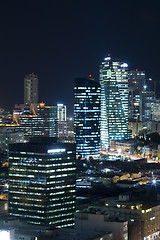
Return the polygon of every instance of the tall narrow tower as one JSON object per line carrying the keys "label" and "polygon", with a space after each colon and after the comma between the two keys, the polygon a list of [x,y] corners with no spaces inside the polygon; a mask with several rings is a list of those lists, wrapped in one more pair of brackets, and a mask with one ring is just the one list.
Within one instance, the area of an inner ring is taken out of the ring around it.
{"label": "tall narrow tower", "polygon": [[103,149],[108,149],[110,144],[110,140],[119,140],[127,138],[128,134],[128,74],[127,69],[128,65],[119,60],[115,59],[111,59],[111,57],[105,58],[100,67],[100,73],[101,95],[101,143]]}
{"label": "tall narrow tower", "polygon": [[66,121],[67,117],[65,116],[67,116],[66,111],[66,106],[63,104],[58,103],[57,106],[57,117],[58,121]]}
{"label": "tall narrow tower", "polygon": [[137,120],[142,121],[142,110],[143,106],[142,101],[142,92],[147,89],[145,89],[146,83],[145,85],[146,79],[145,72],[143,71],[138,71],[138,69],[134,70],[128,71],[128,78],[129,96],[129,115],[128,113],[129,119],[133,120]]}
{"label": "tall narrow tower", "polygon": [[100,100],[101,96],[100,89],[100,84],[92,79],[79,78],[74,80],[74,95],[75,99],[74,110],[74,125],[76,145],[76,154],[77,156],[81,156],[84,158],[90,158],[88,157],[98,158],[100,155]]}
{"label": "tall narrow tower", "polygon": [[26,75],[24,79],[24,104],[26,105],[30,105],[32,103],[38,103],[38,76],[33,73],[32,74]]}

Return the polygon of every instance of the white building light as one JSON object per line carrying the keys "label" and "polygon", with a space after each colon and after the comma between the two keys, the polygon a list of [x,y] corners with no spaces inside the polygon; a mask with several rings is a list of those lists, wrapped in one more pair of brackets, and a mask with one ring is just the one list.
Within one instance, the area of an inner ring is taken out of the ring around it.
{"label": "white building light", "polygon": [[57,104],[57,106],[61,106],[61,107],[65,105],[61,104]]}
{"label": "white building light", "polygon": [[11,232],[7,231],[0,230],[0,239],[6,240],[10,240],[10,233]]}
{"label": "white building light", "polygon": [[123,63],[122,65],[121,63],[121,67],[128,67],[128,64],[127,63]]}
{"label": "white building light", "polygon": [[111,59],[111,57],[106,57],[104,60],[106,61]]}
{"label": "white building light", "polygon": [[51,153],[56,153],[65,152],[67,150],[63,149],[51,149],[46,152]]}

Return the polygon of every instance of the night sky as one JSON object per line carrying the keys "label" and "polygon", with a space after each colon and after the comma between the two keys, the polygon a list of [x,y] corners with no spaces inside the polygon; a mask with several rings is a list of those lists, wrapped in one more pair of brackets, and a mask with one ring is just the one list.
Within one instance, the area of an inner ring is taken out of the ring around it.
{"label": "night sky", "polygon": [[99,66],[104,57],[109,53],[114,57],[120,58],[129,64],[129,69],[133,69],[146,70],[147,77],[151,77],[156,81],[160,81],[160,13],[159,0],[155,1],[132,1],[86,0],[62,0],[31,1],[1,0],[0,7],[0,79],[1,83],[0,94],[0,107],[11,110],[15,103],[23,103],[23,85],[24,75],[33,72],[39,76],[39,101],[43,101],[50,105],[56,105],[57,102],[61,102],[67,105],[69,114],[73,114],[73,82],[76,77],[88,77],[89,73],[98,81]]}

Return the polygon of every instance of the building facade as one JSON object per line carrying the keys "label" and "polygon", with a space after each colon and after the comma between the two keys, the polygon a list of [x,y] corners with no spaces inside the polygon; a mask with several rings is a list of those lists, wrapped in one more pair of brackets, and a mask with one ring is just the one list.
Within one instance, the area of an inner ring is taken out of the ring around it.
{"label": "building facade", "polygon": [[156,121],[160,121],[160,100],[156,100],[153,104],[152,109],[152,120]]}
{"label": "building facade", "polygon": [[20,130],[24,132],[25,139],[28,140],[28,138],[35,136],[39,136],[44,135],[44,121],[42,117],[41,116],[33,115],[21,115],[19,118],[19,124],[17,126]]}
{"label": "building facade", "polygon": [[58,137],[60,138],[64,138],[68,137],[68,127],[67,123],[69,122],[66,121],[58,121]]}
{"label": "building facade", "polygon": [[90,78],[88,79],[83,78],[79,78],[74,80],[74,95],[75,99],[74,110],[74,127],[76,147],[76,155],[85,158],[94,157],[92,158],[99,157],[100,151],[100,101],[101,95],[100,86],[97,82]]}
{"label": "building facade", "polygon": [[43,134],[44,136],[53,137],[57,137],[58,126],[57,121],[57,107],[55,106],[46,106],[42,104],[41,103],[38,107],[37,111],[37,115],[41,117],[42,119],[43,117]]}
{"label": "building facade", "polygon": [[136,70],[132,70],[128,71],[128,82],[129,88],[131,88],[135,90],[136,89],[143,90],[145,85],[146,81],[145,71],[139,71],[137,68]]}
{"label": "building facade", "polygon": [[123,220],[128,221],[128,226],[129,232],[128,230],[129,239],[134,240],[140,240],[159,239],[160,235],[159,224],[160,224],[160,220],[159,216],[160,212],[160,206],[158,203],[154,205],[144,204],[140,202],[127,200],[124,198],[120,199],[120,196],[118,201],[116,198],[115,202],[113,199],[111,200],[106,201],[106,210],[110,216],[116,218],[117,220],[119,219]]}
{"label": "building facade", "polygon": [[29,105],[33,103],[38,103],[38,76],[33,73],[32,74],[26,75],[24,79],[24,103],[25,105]]}
{"label": "building facade", "polygon": [[8,144],[17,143],[23,143],[24,141],[24,133],[22,131],[18,131],[18,129],[11,128],[3,126],[0,126],[0,150],[7,151],[8,149]]}
{"label": "building facade", "polygon": [[129,119],[132,120],[137,120],[142,121],[142,92],[141,92],[138,90],[129,89]]}
{"label": "building facade", "polygon": [[[24,113],[20,115],[18,120],[17,121],[19,128],[23,131],[26,138],[36,136],[42,136],[40,135],[47,137],[57,137],[57,127],[58,129],[57,120],[57,107],[55,106],[45,106],[45,104],[39,104],[35,113],[36,114],[32,114]],[[37,111],[37,115],[36,113]]]}
{"label": "building facade", "polygon": [[128,137],[128,74],[127,69],[128,65],[116,59],[112,59],[110,57],[105,58],[100,67],[100,73],[101,95],[101,144],[103,149],[107,149],[110,145],[110,140],[117,140],[124,139]]}
{"label": "building facade", "polygon": [[98,211],[94,213],[90,213],[89,211],[93,209],[87,209],[87,211],[84,210],[76,213],[76,224],[75,228],[77,229],[81,229],[81,231],[89,230],[100,231],[105,231],[112,232],[113,236],[113,240],[128,240],[128,222],[126,221],[119,221],[115,219],[108,219],[108,215],[103,212]]}
{"label": "building facade", "polygon": [[66,107],[64,104],[57,104],[57,117],[58,121],[66,121],[67,118]]}
{"label": "building facade", "polygon": [[138,69],[134,70],[128,71],[128,76],[129,94],[129,119],[133,119],[137,120],[142,121],[142,92],[146,86],[146,81],[145,72],[143,71],[138,71]]}
{"label": "building facade", "polygon": [[33,138],[30,142],[23,144],[18,144],[10,145],[9,156],[10,165],[9,176],[9,215],[13,217],[18,217],[23,219],[27,222],[33,224],[51,226],[54,228],[68,227],[74,225],[75,199],[75,178],[76,174],[75,157],[75,148],[74,144],[58,143],[56,142],[55,138],[42,138]]}
{"label": "building facade", "polygon": [[155,92],[151,91],[143,91],[142,94],[142,121],[148,121],[152,120],[152,116],[153,106],[156,101],[155,98]]}

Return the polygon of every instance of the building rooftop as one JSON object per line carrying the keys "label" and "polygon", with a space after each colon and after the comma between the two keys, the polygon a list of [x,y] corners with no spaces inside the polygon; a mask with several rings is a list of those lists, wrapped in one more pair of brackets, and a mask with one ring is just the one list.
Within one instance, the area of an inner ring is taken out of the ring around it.
{"label": "building rooftop", "polygon": [[[52,148],[57,149],[57,153],[58,153],[58,149],[60,153],[65,152],[65,148],[73,148],[74,144],[72,143],[67,143],[57,142],[57,138],[51,137],[32,137],[34,138],[30,138],[30,141],[26,143],[21,143],[9,144],[9,149],[10,151],[27,152],[47,153],[52,153],[50,152],[49,152]],[[63,148],[63,152],[62,150]]]}
{"label": "building rooftop", "polygon": [[27,224],[26,223],[15,218],[6,218],[0,221],[1,225],[0,231],[1,230],[14,230],[15,237],[16,236],[27,236],[34,237],[38,236],[38,240],[54,240],[52,239],[61,240],[82,240],[80,239],[87,240],[92,240],[99,237],[102,237],[107,234],[111,237],[112,237],[112,233],[110,233],[99,231],[82,231],[74,229],[64,228],[66,229],[50,229],[46,227],[42,226],[38,226]]}
{"label": "building rooftop", "polygon": [[[57,231],[58,235],[57,237],[56,235],[56,240],[76,240],[74,239],[79,240],[92,240],[99,237],[102,237],[107,234],[106,232],[102,232],[88,231],[84,231],[83,229],[83,231],[72,229],[62,229]],[[112,233],[107,233],[110,234],[112,237]]]}

